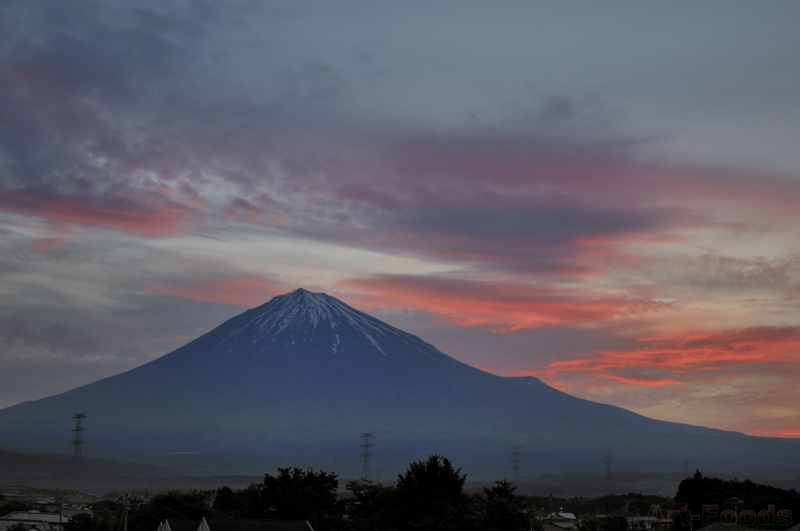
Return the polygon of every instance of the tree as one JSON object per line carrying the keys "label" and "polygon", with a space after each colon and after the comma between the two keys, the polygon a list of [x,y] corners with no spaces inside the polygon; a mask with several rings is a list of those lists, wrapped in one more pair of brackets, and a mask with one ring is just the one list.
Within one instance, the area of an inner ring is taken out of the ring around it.
{"label": "tree", "polygon": [[[774,515],[783,510],[788,510],[794,515],[800,513],[800,497],[795,489],[786,490],[766,485],[758,484],[749,480],[740,481],[736,479],[728,480],[704,476],[698,469],[693,477],[686,478],[680,482],[675,498],[675,510],[685,506],[694,515],[701,514],[703,505],[718,505],[718,513],[725,510],[752,510],[757,514],[770,505],[774,506]],[[759,523],[759,527],[786,528],[793,524],[789,521],[778,521],[770,517],[770,521]],[[674,524],[676,529],[689,530],[693,524],[686,518],[675,517]]]}
{"label": "tree", "polygon": [[93,519],[91,515],[87,513],[78,513],[71,517],[64,527],[66,531],[91,531],[93,527]]}
{"label": "tree", "polygon": [[341,520],[337,507],[338,474],[322,472],[314,472],[310,467],[307,471],[297,468],[281,468],[277,476],[266,475],[261,487],[261,498],[266,518],[275,519],[293,519],[308,520],[314,529],[322,531],[335,528]]}
{"label": "tree", "polygon": [[233,512],[233,516],[241,518],[265,518],[265,509],[262,497],[262,484],[251,484],[243,490],[236,491],[235,496],[235,500]]}
{"label": "tree", "polygon": [[181,513],[167,506],[157,504],[147,503],[131,509],[128,514],[128,531],[152,531],[158,528],[159,523],[167,519],[185,519],[186,517]]}
{"label": "tree", "polygon": [[[525,499],[515,494],[516,487],[505,481],[507,480],[497,481],[491,488],[483,487],[483,496],[477,496],[477,503],[479,515],[477,520],[479,529],[487,531],[525,531],[532,525],[524,511]],[[535,524],[541,529],[541,525],[537,520]]]}
{"label": "tree", "polygon": [[194,520],[198,520],[205,516],[209,516],[211,511],[208,502],[208,493],[197,490],[182,491],[174,490],[165,492],[159,493],[152,497],[148,503],[151,505],[170,509],[182,515],[185,519]]}
{"label": "tree", "polygon": [[349,481],[346,488],[353,496],[343,500],[343,513],[346,514],[350,529],[354,531],[373,531],[391,528],[390,505],[393,488],[387,488],[379,484],[374,484],[370,481]]}
{"label": "tree", "polygon": [[221,516],[233,516],[237,507],[237,496],[228,486],[223,486],[216,491],[216,495],[212,507],[215,512]]}
{"label": "tree", "polygon": [[462,530],[470,524],[472,517],[470,498],[462,492],[467,475],[460,475],[460,469],[455,469],[448,458],[437,455],[430,455],[426,461],[417,461],[410,464],[406,473],[398,476],[393,505],[395,520],[401,523],[401,527],[409,529],[444,530]]}
{"label": "tree", "polygon": [[158,527],[159,522],[168,519],[181,519],[198,520],[205,516],[210,516],[212,511],[208,504],[208,496],[205,492],[196,490],[184,491],[173,490],[156,494],[147,503],[143,503],[137,498],[130,499],[129,522],[128,527],[130,531],[152,531]]}

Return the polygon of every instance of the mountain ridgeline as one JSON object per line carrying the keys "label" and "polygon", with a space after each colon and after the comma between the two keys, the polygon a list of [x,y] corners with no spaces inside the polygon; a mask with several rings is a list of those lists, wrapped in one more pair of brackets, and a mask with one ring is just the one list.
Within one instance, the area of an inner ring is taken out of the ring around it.
{"label": "mountain ridgeline", "polygon": [[417,337],[390,326],[327,295],[298,289],[235,317],[183,347],[136,369],[54,396],[0,410],[3,449],[63,453],[68,434],[52,427],[76,412],[89,412],[87,437],[96,456],[152,456],[182,453],[275,457],[300,456],[353,461],[360,432],[373,432],[380,437],[382,459],[406,463],[434,452],[481,461],[482,456],[506,454],[512,446],[565,462],[596,460],[607,450],[640,462],[681,461],[685,458],[707,462],[772,466],[800,466],[800,444],[795,440],[761,438],[689,425],[654,420],[617,407],[579,399],[552,388],[533,377],[498,377],[460,362]]}

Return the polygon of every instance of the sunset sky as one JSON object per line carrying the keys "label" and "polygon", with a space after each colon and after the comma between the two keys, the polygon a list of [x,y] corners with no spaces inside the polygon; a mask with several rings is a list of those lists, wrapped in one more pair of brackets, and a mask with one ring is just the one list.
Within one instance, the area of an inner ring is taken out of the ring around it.
{"label": "sunset sky", "polygon": [[621,406],[652,417],[770,436],[800,436],[800,2],[679,1],[663,2],[373,2],[160,1],[120,2],[9,0],[0,3],[0,407],[55,394],[140,365],[171,351],[246,309],[299,287],[324,292],[420,337],[459,360],[499,375],[531,375],[576,396]]}

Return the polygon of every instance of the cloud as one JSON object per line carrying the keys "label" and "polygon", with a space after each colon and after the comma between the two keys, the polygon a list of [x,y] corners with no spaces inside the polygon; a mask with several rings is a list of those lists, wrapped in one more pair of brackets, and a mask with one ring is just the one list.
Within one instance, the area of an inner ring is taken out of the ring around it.
{"label": "cloud", "polygon": [[636,339],[631,347],[617,346],[613,348],[577,351],[560,359],[530,364],[529,368],[513,370],[506,374],[518,376],[535,375],[558,389],[583,398],[622,406],[652,418],[741,431],[755,435],[797,437],[795,427],[800,418],[794,405],[800,397],[793,383],[797,378],[800,347],[800,330],[796,327],[756,327],[750,329],[730,330],[716,333],[696,334],[678,331],[666,336]]}
{"label": "cloud", "polygon": [[[752,430],[752,435],[789,438],[796,438],[800,437],[800,429],[788,427],[787,428],[778,427],[774,428],[760,428]],[[791,419],[790,422],[796,425],[797,419]]]}
{"label": "cloud", "polygon": [[73,198],[27,191],[0,193],[0,210],[40,217],[68,224],[79,224],[99,226],[153,236],[173,235],[189,232],[188,226],[199,222],[200,212],[186,205],[166,201],[155,195],[151,196],[155,201],[143,204],[135,202],[128,198],[106,197],[102,201],[82,200]]}
{"label": "cloud", "polygon": [[250,278],[203,278],[179,279],[143,288],[150,292],[170,295],[191,300],[249,307],[255,307],[263,304],[274,296],[285,293],[292,290],[280,283],[260,278],[248,277]]}
{"label": "cloud", "polygon": [[[607,378],[634,381],[633,374],[667,375],[675,379],[674,383],[685,383],[701,380],[706,384],[760,372],[788,371],[794,374],[797,370],[797,363],[800,359],[800,327],[758,327],[749,329],[694,335],[690,334],[638,339],[639,347],[631,350],[598,350],[588,354],[575,354],[572,359],[554,361],[539,369],[539,374],[554,380],[569,379],[570,374],[585,374],[595,383]],[[649,381],[662,381],[658,378],[642,380],[644,386]]]}
{"label": "cloud", "polygon": [[[553,132],[552,123],[582,114],[585,102],[560,94],[544,95],[525,125],[512,127],[501,120],[477,125],[462,125],[443,132],[404,131],[370,125],[337,112],[333,99],[346,96],[345,70],[311,57],[295,63],[267,49],[261,57],[265,89],[257,94],[244,89],[245,78],[201,78],[198,74],[220,42],[214,31],[216,24],[249,24],[268,13],[226,15],[213,10],[172,8],[86,14],[89,23],[71,11],[67,19],[82,30],[69,32],[44,13],[48,29],[38,41],[18,32],[4,69],[2,99],[9,119],[2,139],[5,191],[58,195],[75,202],[90,200],[92,210],[114,209],[120,197],[133,197],[142,189],[166,187],[164,202],[192,209],[201,200],[221,218],[237,218],[330,241],[424,254],[434,259],[448,255],[506,263],[507,267],[548,273],[597,275],[636,258],[619,250],[619,242],[662,242],[680,239],[675,230],[712,224],[706,213],[686,209],[684,191],[691,180],[700,204],[710,197],[744,198],[753,186],[722,184],[722,178],[692,175],[636,162],[636,150],[651,140],[577,127]],[[165,218],[144,224],[153,235],[187,228],[187,224]],[[216,74],[237,66],[234,58],[219,51]],[[114,218],[102,212],[89,213],[90,224]],[[115,226],[129,231],[137,223],[118,219]],[[61,221],[77,222],[71,213]],[[265,206],[256,197],[270,198]]]}
{"label": "cloud", "polygon": [[38,253],[47,253],[48,251],[60,249],[64,248],[68,245],[65,237],[58,237],[54,238],[43,238],[36,241],[31,245],[32,250]]}
{"label": "cloud", "polygon": [[596,293],[589,290],[520,285],[432,276],[418,277],[396,275],[341,281],[340,285],[354,291],[360,303],[373,308],[391,308],[430,312],[461,326],[495,325],[497,331],[510,331],[547,325],[605,323],[620,317],[667,311],[671,308],[670,304],[650,300]]}
{"label": "cloud", "polygon": [[550,241],[572,242],[589,239],[598,235],[609,237],[653,231],[668,224],[669,216],[663,212],[601,211],[573,206],[559,207],[548,205],[533,205],[526,209],[512,207],[492,209],[476,208],[449,210],[433,210],[409,213],[402,224],[424,234],[442,232],[458,237],[497,241],[497,239],[526,240],[534,244]]}

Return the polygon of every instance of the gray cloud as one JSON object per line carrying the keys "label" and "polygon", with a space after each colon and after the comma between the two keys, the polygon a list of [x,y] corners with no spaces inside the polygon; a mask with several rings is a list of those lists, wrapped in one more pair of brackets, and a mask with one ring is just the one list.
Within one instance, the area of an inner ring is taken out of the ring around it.
{"label": "gray cloud", "polygon": [[[192,301],[148,292],[141,289],[167,273],[161,268],[154,267],[152,255],[129,240],[123,245],[70,244],[64,249],[44,252],[32,250],[3,255],[0,259],[0,284],[2,288],[0,307],[0,379],[0,407],[7,407],[21,400],[39,398],[133,368],[179,347],[241,311],[241,307]],[[214,267],[215,273],[224,273],[224,268]],[[202,264],[196,263],[199,273],[205,270]],[[164,253],[159,253],[160,260],[165,259]]]}
{"label": "gray cloud", "polygon": [[445,231],[456,236],[468,237],[483,240],[487,238],[521,239],[534,243],[542,241],[569,241],[581,238],[603,235],[614,236],[649,232],[668,226],[671,216],[666,212],[602,211],[576,207],[553,207],[536,205],[528,209],[511,208],[505,209],[478,209],[425,211],[408,214],[404,221],[409,227],[427,232]]}

